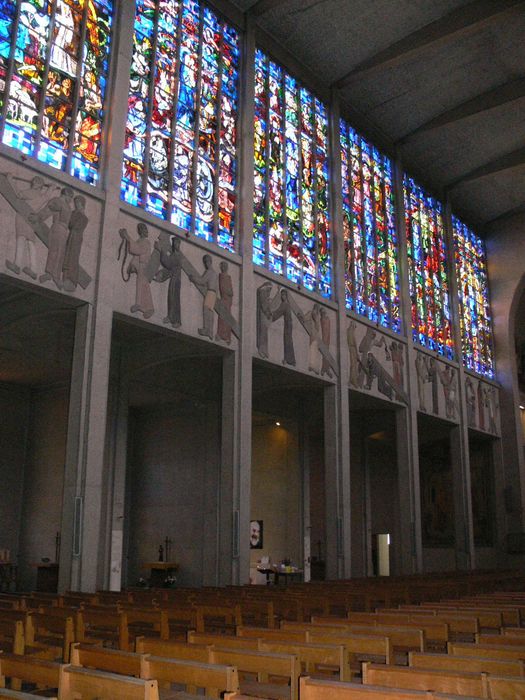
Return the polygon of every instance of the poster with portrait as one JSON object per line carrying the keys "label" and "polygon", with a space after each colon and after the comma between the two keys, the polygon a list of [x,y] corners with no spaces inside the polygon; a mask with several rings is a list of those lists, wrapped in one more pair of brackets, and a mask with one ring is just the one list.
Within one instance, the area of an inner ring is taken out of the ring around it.
{"label": "poster with portrait", "polygon": [[250,525],[250,549],[263,549],[263,520],[251,520]]}

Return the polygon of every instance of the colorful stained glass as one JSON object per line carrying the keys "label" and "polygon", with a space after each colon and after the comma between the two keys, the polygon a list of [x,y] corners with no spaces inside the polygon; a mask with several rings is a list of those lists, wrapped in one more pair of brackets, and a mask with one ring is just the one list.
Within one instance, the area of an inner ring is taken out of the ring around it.
{"label": "colorful stained glass", "polygon": [[103,108],[107,81],[112,15],[112,1],[106,0],[0,0],[0,102],[2,110],[1,129],[2,142],[40,160],[48,165],[67,172],[86,182],[95,183],[98,177],[103,120]]}
{"label": "colorful stained glass", "polygon": [[482,240],[454,215],[452,221],[454,241],[455,264],[458,288],[462,350],[463,363],[465,367],[489,378],[494,378],[494,368],[491,315],[490,310],[485,247]]}
{"label": "colorful stained glass", "polygon": [[340,135],[345,266],[346,307],[397,333],[401,331],[399,293],[398,252],[392,179],[393,175],[392,161],[381,153],[344,121],[340,119]]}
{"label": "colorful stained glass", "polygon": [[236,133],[238,101],[239,40],[237,33],[208,8],[196,0],[137,0],[121,193],[124,200],[224,248],[234,250],[236,186]]}
{"label": "colorful stained glass", "polygon": [[451,318],[448,279],[446,265],[446,247],[444,232],[442,204],[433,198],[406,174],[404,180],[405,218],[413,335],[414,341],[450,359],[454,356],[453,342],[451,332]]}
{"label": "colorful stained glass", "polygon": [[331,297],[331,235],[329,211],[328,138],[328,119],[325,105],[309,91],[261,51],[256,49],[255,62],[254,184],[253,261],[311,291],[316,291],[327,297]]}

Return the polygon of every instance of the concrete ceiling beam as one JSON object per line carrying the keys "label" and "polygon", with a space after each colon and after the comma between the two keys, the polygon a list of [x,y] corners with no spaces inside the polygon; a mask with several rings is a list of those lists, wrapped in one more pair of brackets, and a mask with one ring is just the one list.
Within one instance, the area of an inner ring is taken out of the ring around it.
{"label": "concrete ceiling beam", "polygon": [[425,132],[445,126],[509,103],[525,97],[525,78],[519,78],[487,91],[456,106],[434,117],[405,135],[397,142],[401,145],[405,145],[412,138]]}
{"label": "concrete ceiling beam", "polygon": [[[374,71],[392,67],[426,49],[439,44],[444,43],[478,29],[482,24],[492,21],[499,15],[517,6],[525,4],[523,0],[476,0],[457,9],[413,32],[358,65],[341,78],[334,82],[334,86],[340,89]],[[266,3],[270,4],[272,0],[260,0],[254,7]]]}
{"label": "concrete ceiling beam", "polygon": [[458,178],[445,185],[445,190],[450,190],[461,184],[479,179],[491,175],[517,167],[521,166],[525,164],[525,146],[488,162],[484,165],[470,171]]}

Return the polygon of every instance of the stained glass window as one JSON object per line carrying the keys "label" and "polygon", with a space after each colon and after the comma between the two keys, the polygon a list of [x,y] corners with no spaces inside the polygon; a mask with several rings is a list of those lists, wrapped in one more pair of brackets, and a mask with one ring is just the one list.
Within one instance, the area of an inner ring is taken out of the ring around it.
{"label": "stained glass window", "polygon": [[446,245],[444,235],[442,204],[433,198],[411,178],[405,174],[404,187],[406,232],[413,335],[414,341],[452,360],[454,354],[451,330],[451,320],[448,277],[446,267]]}
{"label": "stained glass window", "polygon": [[236,32],[207,7],[195,0],[137,0],[122,184],[122,199],[224,248],[234,250],[236,182],[236,131],[238,100],[239,40]]}
{"label": "stained glass window", "polygon": [[399,299],[398,252],[392,179],[393,175],[393,165],[391,160],[376,149],[343,120],[340,120],[340,136],[342,179],[346,306],[373,321],[396,332],[401,330]]}
{"label": "stained glass window", "polygon": [[462,222],[454,215],[452,219],[455,254],[455,263],[458,287],[460,310],[460,322],[463,362],[465,367],[490,378],[494,378],[491,317],[489,301],[485,248],[483,242]]}
{"label": "stained glass window", "polygon": [[97,181],[104,113],[103,108],[106,93],[113,0],[0,0],[0,105],[2,118],[0,126],[2,142],[53,167],[69,173],[84,181],[93,183]]}
{"label": "stained glass window", "polygon": [[285,277],[311,291],[317,291],[326,297],[331,297],[331,250],[328,190],[328,119],[325,105],[280,66],[259,50],[255,52],[255,162],[253,258],[255,263]]}

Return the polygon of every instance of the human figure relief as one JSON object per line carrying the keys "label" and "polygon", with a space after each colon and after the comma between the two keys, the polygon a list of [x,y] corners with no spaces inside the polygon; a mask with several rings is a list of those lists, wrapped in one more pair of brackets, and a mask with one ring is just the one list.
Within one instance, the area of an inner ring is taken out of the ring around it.
{"label": "human figure relief", "polygon": [[159,241],[155,242],[154,247],[160,254],[160,262],[162,266],[166,271],[169,277],[169,282],[167,296],[167,315],[164,319],[164,323],[169,324],[178,329],[181,325],[181,297],[180,293],[181,289],[182,267],[182,254],[180,251],[181,240],[174,236],[171,239],[171,249],[170,253],[166,252],[161,246]]}
{"label": "human figure relief", "polygon": [[[219,289],[220,297],[224,306],[228,312],[231,312],[233,301],[233,284],[232,279],[228,271],[228,264],[225,260],[220,263],[219,284]],[[219,314],[217,328],[216,340],[222,340],[229,345],[231,343],[232,331],[231,325]]]}
{"label": "human figure relief", "polygon": [[75,290],[79,281],[79,262],[81,249],[83,241],[83,235],[89,220],[85,213],[85,208],[86,200],[84,196],[78,195],[73,198],[74,209],[71,214],[69,225],[69,235],[66,244],[63,267],[63,289],[70,292]]}
{"label": "human figure relief", "polygon": [[467,423],[469,427],[476,427],[476,395],[471,377],[467,376],[465,383],[466,406],[467,408]]}
{"label": "human figure relief", "polygon": [[321,328],[320,309],[319,304],[314,303],[312,309],[305,315],[300,318],[304,323],[309,336],[308,369],[316,374],[320,374],[322,362],[322,356],[319,347],[319,342],[321,338]]}
{"label": "human figure relief", "polygon": [[257,288],[257,321],[256,326],[257,348],[260,356],[265,359],[269,357],[268,342],[268,331],[272,321],[272,310],[270,297],[273,285],[269,282],[265,282]]}
{"label": "human figure relief", "polygon": [[428,372],[425,357],[421,352],[417,352],[415,361],[417,381],[419,405],[419,410],[426,413],[427,412],[425,390],[425,386],[428,379]]}
{"label": "human figure relief", "polygon": [[427,381],[431,382],[432,388],[432,412],[437,415],[439,412],[438,385],[438,371],[436,362],[434,358],[432,357],[425,356],[425,360],[427,369]]}
{"label": "human figure relief", "polygon": [[69,187],[63,187],[59,196],[51,198],[38,212],[29,215],[27,220],[31,223],[44,222],[51,217],[52,223],[49,229],[48,244],[48,252],[44,274],[40,276],[39,281],[43,283],[52,279],[58,289],[62,289],[62,283],[61,279],[67,242],[69,234],[69,227],[72,210],[71,205],[73,198],[73,190]]}
{"label": "human figure relief", "polygon": [[140,222],[137,226],[138,239],[133,241],[125,228],[121,228],[119,232],[122,239],[126,241],[129,252],[132,256],[128,269],[128,274],[136,274],[136,285],[135,302],[130,309],[131,313],[141,312],[146,319],[151,317],[154,313],[154,309],[150,286],[150,280],[147,273],[147,269],[151,256],[151,247],[148,237],[148,229],[145,223]]}
{"label": "human figure relief", "polygon": [[359,346],[360,357],[359,378],[359,385],[362,387],[365,375],[367,379],[365,387],[367,389],[371,388],[374,375],[371,369],[373,355],[371,351],[373,347],[379,347],[384,346],[386,353],[388,350],[384,336],[377,337],[377,332],[371,328],[368,328]]}
{"label": "human figure relief", "polygon": [[437,365],[437,370],[439,378],[442,384],[445,400],[445,405],[446,417],[452,419],[457,419],[457,404],[458,400],[457,393],[457,382],[456,371],[448,365],[446,365],[443,371]]}
{"label": "human figure relief", "polygon": [[402,390],[404,386],[404,374],[403,370],[404,364],[404,358],[403,345],[396,341],[392,341],[389,348],[389,358],[391,359],[393,370],[393,378],[395,385]]}
{"label": "human figure relief", "polygon": [[347,330],[347,342],[349,354],[349,367],[350,365],[349,381],[350,385],[356,388],[359,388],[359,357],[357,343],[355,336],[355,332],[357,325],[354,321],[350,321]]}
{"label": "human figure relief", "polygon": [[283,359],[281,363],[295,366],[296,362],[293,341],[293,311],[289,299],[287,289],[281,289],[280,294],[281,301],[279,305],[272,314],[272,321],[275,321],[282,317],[284,322],[283,329]]}
{"label": "human figure relief", "polygon": [[[16,274],[20,274],[21,270],[35,281],[37,277],[36,248],[35,250],[36,235],[33,228],[24,216],[18,212],[15,213],[15,227],[16,241],[14,261],[6,260],[6,267]],[[21,200],[27,202],[33,212],[32,203],[37,203],[44,195],[44,189],[48,187],[40,176],[33,177],[30,181],[22,178],[14,177],[10,174],[6,174],[6,178],[12,187],[17,197]],[[14,183],[15,180],[29,183],[29,188],[17,189]]]}
{"label": "human figure relief", "polygon": [[488,430],[493,433],[497,433],[496,418],[496,390],[492,387],[484,387],[483,391],[484,399],[484,403],[487,408],[488,412],[488,421],[489,423]]}
{"label": "human figure relief", "polygon": [[194,283],[201,290],[204,295],[203,306],[203,325],[198,330],[199,335],[207,337],[212,340],[214,336],[214,311],[218,288],[218,277],[217,273],[213,267],[213,261],[211,255],[205,254],[202,259],[205,270],[201,276],[190,276],[190,281]]}
{"label": "human figure relief", "polygon": [[[330,317],[327,311],[324,307],[321,307],[320,315],[321,331],[321,336],[323,344],[327,351],[330,349],[331,329]],[[328,359],[323,355],[322,359],[321,374],[322,375],[326,374],[330,379],[333,375]]]}

